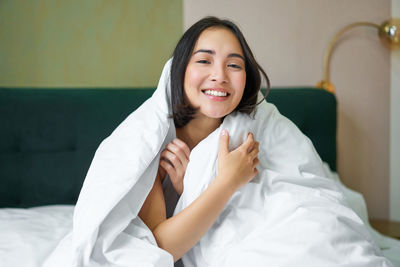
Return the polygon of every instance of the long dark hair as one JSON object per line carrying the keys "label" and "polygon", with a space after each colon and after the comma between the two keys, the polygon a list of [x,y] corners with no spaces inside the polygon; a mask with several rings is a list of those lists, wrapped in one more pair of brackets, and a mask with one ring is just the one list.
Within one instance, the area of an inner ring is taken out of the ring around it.
{"label": "long dark hair", "polygon": [[256,61],[243,35],[238,27],[232,22],[228,20],[222,20],[215,17],[205,17],[194,24],[185,32],[179,41],[173,53],[173,59],[171,69],[171,85],[172,115],[176,128],[180,128],[184,126],[193,119],[197,109],[190,106],[185,96],[184,87],[184,79],[187,66],[190,59],[197,40],[202,32],[206,29],[212,27],[216,27],[225,28],[231,31],[237,38],[243,50],[245,60],[246,82],[242,98],[235,110],[249,114],[254,110],[257,104],[257,96],[261,86],[261,73],[267,84],[267,91],[266,95],[268,95],[270,88],[270,82],[268,76],[262,68]]}

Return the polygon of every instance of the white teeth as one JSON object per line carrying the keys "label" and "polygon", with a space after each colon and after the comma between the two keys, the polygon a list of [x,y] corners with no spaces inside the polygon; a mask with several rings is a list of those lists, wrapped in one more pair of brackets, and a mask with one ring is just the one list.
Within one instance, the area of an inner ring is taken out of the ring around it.
{"label": "white teeth", "polygon": [[227,96],[227,93],[225,92],[216,91],[212,90],[205,90],[204,93],[208,95],[219,96]]}

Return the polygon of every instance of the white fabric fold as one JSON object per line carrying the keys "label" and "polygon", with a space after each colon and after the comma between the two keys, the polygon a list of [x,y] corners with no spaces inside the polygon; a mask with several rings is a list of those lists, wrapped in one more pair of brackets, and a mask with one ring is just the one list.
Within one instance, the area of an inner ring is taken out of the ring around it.
{"label": "white fabric fold", "polygon": [[[203,140],[192,150],[184,179],[184,190],[178,202],[174,214],[178,213],[192,203],[208,186],[217,175],[218,152],[220,131],[225,128],[230,134],[230,148],[234,149],[243,143],[248,132],[252,132],[260,145],[258,173],[257,177],[235,193],[209,231],[182,259],[185,266],[368,266],[392,266],[375,244],[363,222],[349,206],[332,178],[328,178],[321,161],[310,140],[302,134],[294,124],[279,113],[275,106],[264,101],[256,109],[254,117],[235,112],[226,117],[220,127]],[[170,95],[170,73],[171,59],[165,65],[156,91],[150,99],[134,112],[99,146],[87,175],[75,209],[72,231],[62,241],[46,262],[45,267],[56,266],[173,266],[173,256],[159,248],[152,233],[137,215],[154,182],[162,149],[176,136],[173,121],[169,116],[171,112]]]}
{"label": "white fabric fold", "polygon": [[[351,266],[392,266],[390,262],[384,257],[361,219],[348,205],[343,195],[333,179],[328,177],[323,165],[310,140],[301,133],[294,124],[280,114],[273,105],[263,102],[257,109],[254,120],[245,114],[237,113],[226,117],[220,128],[205,139],[191,152],[189,164],[184,180],[184,191],[177,205],[175,214],[179,213],[201,194],[216,176],[216,156],[219,140],[219,131],[227,128],[230,134],[231,150],[243,142],[248,132],[252,132],[260,143],[258,175],[255,179],[234,194],[215,223],[207,233],[182,259],[185,266]],[[211,153],[210,159],[213,163],[205,161],[203,156]]]}
{"label": "white fabric fold", "polygon": [[151,98],[144,103],[118,126],[111,135],[102,142],[96,152],[86,177],[75,209],[73,221],[73,229],[62,241],[46,261],[45,266],[163,266],[173,265],[173,256],[158,247],[154,237],[151,232],[137,215],[153,185],[158,167],[159,158],[161,149],[175,137],[175,130],[172,119],[168,115],[170,111],[170,71],[171,59],[164,67],[157,89]]}

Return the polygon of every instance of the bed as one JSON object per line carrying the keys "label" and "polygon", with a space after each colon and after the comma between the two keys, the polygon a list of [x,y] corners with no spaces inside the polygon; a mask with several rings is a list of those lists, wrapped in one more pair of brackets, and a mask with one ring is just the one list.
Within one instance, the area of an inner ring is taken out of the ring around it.
{"label": "bed", "polygon": [[[101,141],[105,138],[133,111],[152,95],[154,88],[0,88],[0,266],[41,266],[42,262],[71,227],[73,210],[86,174],[94,154]],[[310,138],[333,179],[340,181],[336,173],[336,97],[327,91],[313,88],[292,88],[273,88],[268,96],[267,101],[276,105],[281,113],[293,121],[305,135]],[[371,228],[371,232],[385,255],[396,265],[400,266],[399,254],[400,246],[398,241],[381,235]],[[368,219],[364,202],[361,195],[348,189],[342,185],[352,203],[354,211],[368,224]]]}

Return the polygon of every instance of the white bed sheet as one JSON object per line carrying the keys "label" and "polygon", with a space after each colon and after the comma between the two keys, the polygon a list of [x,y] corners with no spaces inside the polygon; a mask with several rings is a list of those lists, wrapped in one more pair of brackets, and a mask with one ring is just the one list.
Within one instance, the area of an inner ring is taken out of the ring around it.
{"label": "white bed sheet", "polygon": [[26,209],[6,208],[0,209],[0,267],[40,267],[45,259],[72,227],[72,221],[74,206],[62,205],[54,205],[52,206],[45,206]]}

